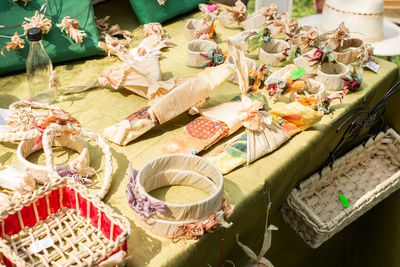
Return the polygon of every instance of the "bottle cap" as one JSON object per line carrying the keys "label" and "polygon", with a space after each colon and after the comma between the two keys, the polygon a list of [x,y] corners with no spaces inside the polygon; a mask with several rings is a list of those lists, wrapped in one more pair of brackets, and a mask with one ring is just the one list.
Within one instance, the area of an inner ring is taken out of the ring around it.
{"label": "bottle cap", "polygon": [[31,28],[29,29],[28,29],[27,33],[27,37],[29,41],[39,41],[41,40],[43,35],[42,34],[42,30],[39,28]]}

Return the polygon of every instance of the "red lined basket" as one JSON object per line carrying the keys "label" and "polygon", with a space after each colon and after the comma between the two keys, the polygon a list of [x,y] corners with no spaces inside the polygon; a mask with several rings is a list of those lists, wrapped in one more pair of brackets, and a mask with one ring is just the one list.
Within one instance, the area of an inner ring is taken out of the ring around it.
{"label": "red lined basket", "polygon": [[[7,266],[95,266],[121,250],[127,251],[127,242],[130,232],[130,224],[126,218],[117,214],[97,197],[89,193],[87,188],[69,179],[63,179],[49,184],[30,194],[24,196],[1,213],[0,220],[1,227],[0,248],[0,262]],[[31,244],[45,238],[53,240],[55,244],[38,252],[33,252],[30,248]]]}

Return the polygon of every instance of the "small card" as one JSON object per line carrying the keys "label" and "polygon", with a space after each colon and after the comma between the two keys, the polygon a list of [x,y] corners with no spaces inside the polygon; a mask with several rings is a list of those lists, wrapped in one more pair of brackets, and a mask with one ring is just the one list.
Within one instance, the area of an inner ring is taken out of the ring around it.
{"label": "small card", "polygon": [[306,72],[305,68],[299,68],[291,72],[291,74],[290,74],[293,80],[295,80],[301,77],[306,74]]}
{"label": "small card", "polygon": [[349,205],[349,203],[347,199],[344,195],[340,194],[342,195],[339,195],[340,200],[343,206],[343,207],[347,208]]}
{"label": "small card", "polygon": [[35,242],[30,245],[30,251],[33,253],[38,253],[45,249],[46,249],[54,245],[54,242],[52,238],[47,237],[47,238],[42,239]]}
{"label": "small card", "polygon": [[365,63],[364,62],[363,67],[368,69],[376,73],[378,73],[378,72],[380,65],[373,61],[369,61]]}

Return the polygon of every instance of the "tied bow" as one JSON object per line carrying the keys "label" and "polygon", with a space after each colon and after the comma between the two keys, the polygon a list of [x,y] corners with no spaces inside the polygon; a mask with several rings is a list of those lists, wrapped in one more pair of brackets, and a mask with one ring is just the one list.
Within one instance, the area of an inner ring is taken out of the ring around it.
{"label": "tied bow", "polygon": [[242,95],[242,108],[238,112],[239,118],[243,126],[247,128],[248,130],[253,131],[261,132],[265,127],[272,126],[272,119],[271,115],[267,112],[259,110],[263,108],[263,103],[256,100],[252,100],[248,97],[246,95]]}
{"label": "tied bow", "polygon": [[147,219],[157,212],[164,213],[165,207],[163,202],[152,202],[147,196],[143,196],[137,191],[136,186],[137,181],[136,180],[138,171],[134,169],[130,163],[129,168],[127,175],[129,180],[126,191],[128,202],[130,207],[136,212],[143,217]]}

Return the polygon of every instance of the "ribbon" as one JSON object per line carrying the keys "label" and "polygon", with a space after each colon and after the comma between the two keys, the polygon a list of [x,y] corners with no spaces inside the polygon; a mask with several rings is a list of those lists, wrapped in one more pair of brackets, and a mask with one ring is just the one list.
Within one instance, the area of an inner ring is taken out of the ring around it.
{"label": "ribbon", "polygon": [[267,28],[261,28],[256,31],[250,32],[246,39],[247,41],[248,39],[248,51],[251,52],[262,46],[265,42],[266,43],[270,42],[271,38],[270,36],[271,34],[270,30]]}
{"label": "ribbon", "polygon": [[363,77],[362,74],[356,72],[355,68],[354,68],[352,73],[346,75],[343,79],[345,83],[343,87],[344,94],[345,93],[348,91],[346,90],[355,91],[359,88],[360,88]]}
{"label": "ribbon", "polygon": [[163,202],[153,202],[146,196],[144,197],[137,191],[136,186],[137,182],[136,179],[138,171],[133,168],[131,164],[129,164],[128,178],[129,182],[127,186],[126,193],[128,201],[129,206],[137,213],[143,217],[147,219],[149,218],[157,212],[164,213],[165,207]]}

